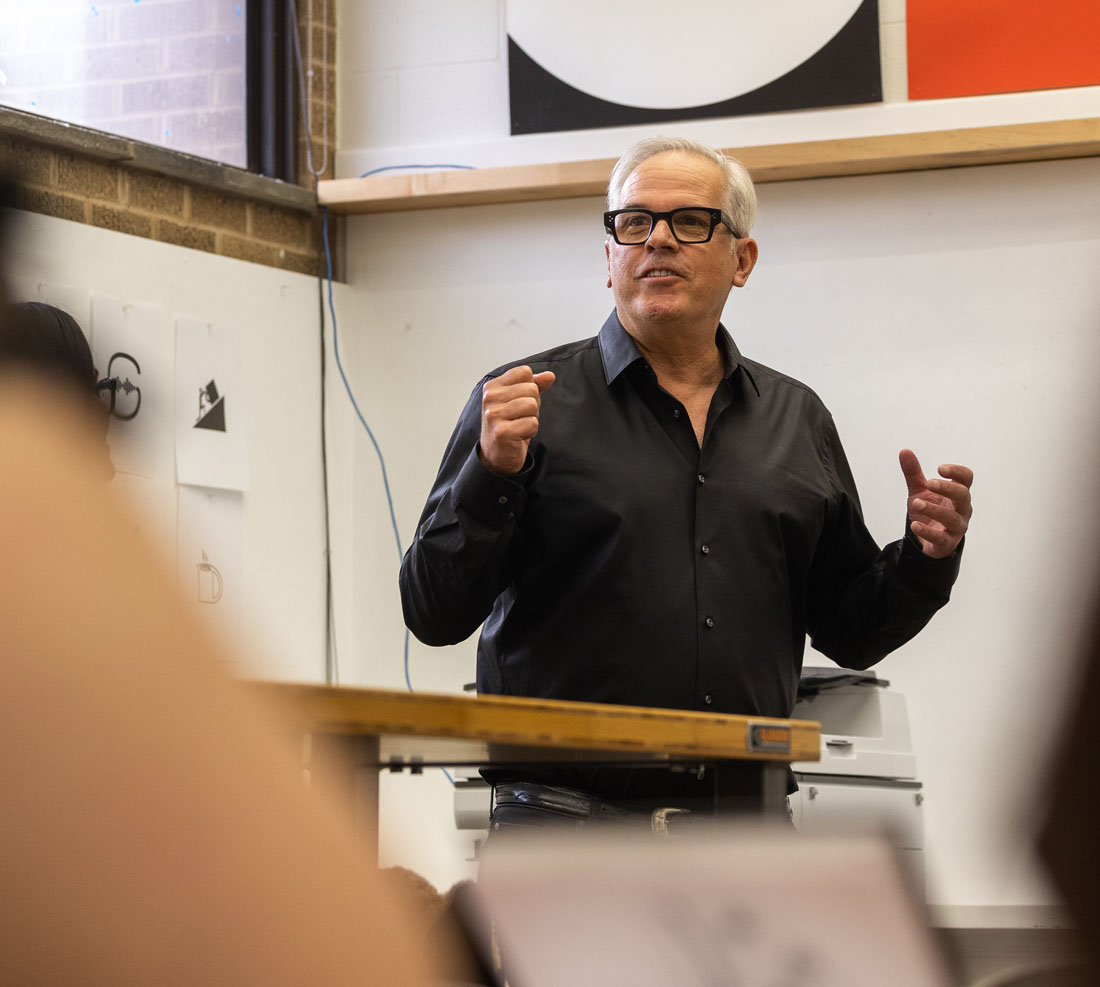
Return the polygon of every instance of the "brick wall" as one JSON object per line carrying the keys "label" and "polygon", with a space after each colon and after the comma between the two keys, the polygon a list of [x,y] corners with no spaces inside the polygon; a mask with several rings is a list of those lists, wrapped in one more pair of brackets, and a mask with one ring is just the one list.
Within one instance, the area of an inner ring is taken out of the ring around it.
{"label": "brick wall", "polygon": [[[305,133],[300,134],[300,194],[288,195],[294,188],[238,170],[114,138],[85,133],[88,138],[82,145],[78,129],[42,120],[34,126],[0,127],[0,168],[14,175],[21,187],[22,209],[314,276],[324,273],[319,214],[309,193],[315,182],[307,167]],[[315,169],[328,162],[322,177],[331,177],[335,128],[335,71],[334,0],[299,0],[303,61],[311,58],[306,34],[312,14],[313,113],[311,123]],[[327,154],[322,146],[327,135]]]}

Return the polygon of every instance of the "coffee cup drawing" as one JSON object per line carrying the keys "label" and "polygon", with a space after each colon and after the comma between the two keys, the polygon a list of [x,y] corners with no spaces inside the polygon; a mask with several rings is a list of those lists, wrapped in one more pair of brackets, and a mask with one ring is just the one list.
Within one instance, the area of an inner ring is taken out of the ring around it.
{"label": "coffee cup drawing", "polygon": [[198,601],[202,603],[215,604],[220,601],[223,591],[223,581],[220,572],[209,560],[205,550],[202,553],[202,561],[196,564],[197,574],[197,583]]}

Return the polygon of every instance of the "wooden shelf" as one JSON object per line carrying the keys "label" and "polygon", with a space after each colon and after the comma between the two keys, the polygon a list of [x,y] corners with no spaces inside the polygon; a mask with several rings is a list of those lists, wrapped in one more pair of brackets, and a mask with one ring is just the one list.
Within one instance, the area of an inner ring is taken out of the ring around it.
{"label": "wooden shelf", "polygon": [[[1100,117],[1073,120],[731,148],[724,149],[747,165],[757,183],[812,178],[858,175],[1100,155]],[[594,160],[466,170],[453,170],[322,181],[318,187],[319,203],[335,213],[359,214],[603,195],[615,159]]]}

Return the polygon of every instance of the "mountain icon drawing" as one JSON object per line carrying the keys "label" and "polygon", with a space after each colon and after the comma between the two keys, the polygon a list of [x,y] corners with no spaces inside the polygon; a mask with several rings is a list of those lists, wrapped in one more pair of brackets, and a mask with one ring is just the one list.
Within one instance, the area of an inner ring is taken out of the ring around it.
{"label": "mountain icon drawing", "polygon": [[199,415],[194,427],[225,432],[226,428],[224,396],[219,394],[214,379],[205,386],[199,388]]}

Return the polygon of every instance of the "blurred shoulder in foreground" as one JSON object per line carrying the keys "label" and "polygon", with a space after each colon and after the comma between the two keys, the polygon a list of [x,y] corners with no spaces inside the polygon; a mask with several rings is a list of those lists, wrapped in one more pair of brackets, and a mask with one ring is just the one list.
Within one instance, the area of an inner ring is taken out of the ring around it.
{"label": "blurred shoulder in foreground", "polygon": [[99,451],[87,442],[86,408],[75,390],[25,368],[6,372],[0,385],[0,532],[6,560],[0,571],[0,622],[6,640],[0,670],[0,745],[7,763],[0,782],[5,827],[0,852],[6,899],[19,907],[0,927],[0,982],[144,984],[422,984],[430,982],[433,960],[363,850],[349,818],[303,787],[297,753],[270,711],[224,674],[218,644],[205,636],[180,607],[171,580],[133,533],[103,477]]}

